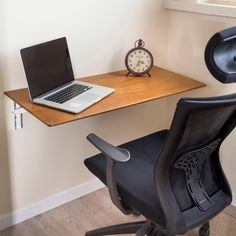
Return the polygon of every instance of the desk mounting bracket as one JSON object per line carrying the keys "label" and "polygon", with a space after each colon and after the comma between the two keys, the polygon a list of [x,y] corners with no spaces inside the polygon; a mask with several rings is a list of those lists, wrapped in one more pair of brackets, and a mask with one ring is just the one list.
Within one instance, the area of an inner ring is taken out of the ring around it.
{"label": "desk mounting bracket", "polygon": [[23,113],[24,113],[27,111],[20,106],[20,105],[15,102],[14,102],[13,106],[13,110],[12,113],[14,117],[14,126],[15,130],[23,128]]}

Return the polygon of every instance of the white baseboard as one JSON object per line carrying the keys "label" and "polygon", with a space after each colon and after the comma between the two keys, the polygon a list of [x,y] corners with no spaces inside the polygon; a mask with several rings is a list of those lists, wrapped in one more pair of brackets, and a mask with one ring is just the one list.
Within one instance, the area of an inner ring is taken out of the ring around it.
{"label": "white baseboard", "polygon": [[236,207],[236,193],[231,194],[233,195],[233,199],[231,205],[234,205],[232,206]]}
{"label": "white baseboard", "polygon": [[19,223],[35,216],[43,213],[49,210],[54,208],[78,198],[104,187],[104,185],[100,180],[96,179],[90,181],[80,185],[76,187],[50,197],[41,201],[37,202],[22,209],[8,214],[6,215],[0,216],[0,231],[7,228],[11,226]]}
{"label": "white baseboard", "polygon": [[[100,180],[96,179],[89,181],[76,187],[55,195],[43,200],[28,206],[20,210],[11,213],[6,215],[0,216],[0,231],[5,229],[11,226],[19,223],[31,218],[35,216],[43,213],[49,210],[64,204],[78,198],[86,195],[92,192],[102,188],[104,187],[104,185]],[[233,196],[232,205],[236,207],[236,193],[233,193]]]}

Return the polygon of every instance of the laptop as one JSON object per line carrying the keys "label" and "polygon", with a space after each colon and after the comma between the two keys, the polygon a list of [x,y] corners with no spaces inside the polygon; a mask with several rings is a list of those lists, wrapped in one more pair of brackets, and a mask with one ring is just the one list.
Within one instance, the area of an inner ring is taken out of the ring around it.
{"label": "laptop", "polygon": [[62,110],[73,113],[78,113],[82,111],[115,91],[113,88],[106,87],[75,80],[73,72],[68,48],[66,38],[65,37],[47,42],[22,49],[20,50],[27,81],[30,95],[33,102],[39,104]]}

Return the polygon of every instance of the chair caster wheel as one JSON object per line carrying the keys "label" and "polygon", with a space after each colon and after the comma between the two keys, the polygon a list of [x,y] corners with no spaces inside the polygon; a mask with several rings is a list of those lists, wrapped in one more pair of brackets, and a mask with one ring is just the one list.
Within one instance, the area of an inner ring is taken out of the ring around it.
{"label": "chair caster wheel", "polygon": [[208,227],[202,226],[199,230],[199,236],[209,236],[210,234],[210,228]]}
{"label": "chair caster wheel", "polygon": [[138,211],[135,211],[132,213],[133,215],[139,217],[137,216],[141,216],[141,215]]}

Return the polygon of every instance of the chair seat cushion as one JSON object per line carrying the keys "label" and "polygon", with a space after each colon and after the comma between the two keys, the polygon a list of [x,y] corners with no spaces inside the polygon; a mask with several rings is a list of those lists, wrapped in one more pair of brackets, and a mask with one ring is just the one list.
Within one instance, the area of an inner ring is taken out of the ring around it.
{"label": "chair seat cushion", "polygon": [[[118,186],[119,193],[123,201],[129,206],[135,209],[140,213],[149,219],[163,226],[165,225],[164,216],[161,209],[159,200],[156,192],[156,188],[154,180],[154,171],[155,163],[159,157],[160,152],[164,144],[168,131],[169,130],[163,130],[158,132],[157,132],[121,145],[119,147],[129,150],[131,156],[130,160],[124,163],[116,163],[114,170],[115,179]],[[101,180],[106,185],[106,158],[103,154],[99,154],[85,160],[85,164],[89,170]]]}

